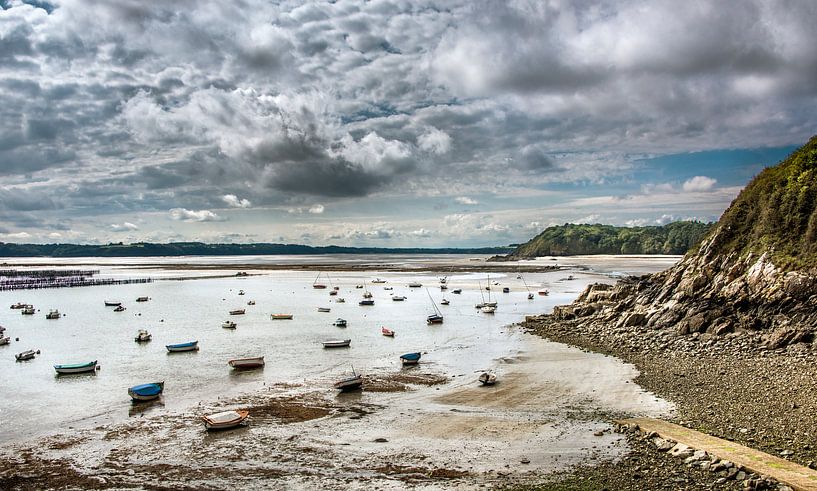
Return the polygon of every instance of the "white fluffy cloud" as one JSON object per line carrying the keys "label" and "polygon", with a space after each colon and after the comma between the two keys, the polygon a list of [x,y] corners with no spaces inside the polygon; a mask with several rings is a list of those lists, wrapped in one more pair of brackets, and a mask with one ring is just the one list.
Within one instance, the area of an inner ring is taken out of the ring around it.
{"label": "white fluffy cloud", "polygon": [[717,182],[717,180],[706,176],[694,176],[683,183],[682,188],[684,192],[704,192],[712,190]]}
{"label": "white fluffy cloud", "polygon": [[456,203],[464,205],[475,205],[479,204],[478,201],[466,196],[462,196],[460,197],[456,197],[455,200]]}
{"label": "white fluffy cloud", "polygon": [[235,208],[248,208],[252,205],[250,201],[246,199],[240,199],[235,195],[232,194],[222,195],[222,200],[229,206]]}
{"label": "white fluffy cloud", "polygon": [[182,208],[175,208],[168,211],[169,212],[171,219],[186,222],[205,222],[222,221],[223,219],[215,213],[209,210],[190,210]]}
{"label": "white fluffy cloud", "polygon": [[140,229],[137,225],[130,222],[124,222],[120,224],[111,224],[110,228],[112,231],[116,232],[135,231]]}
{"label": "white fluffy cloud", "polygon": [[312,214],[321,214],[325,211],[325,207],[321,204],[315,204],[309,208],[308,212]]}

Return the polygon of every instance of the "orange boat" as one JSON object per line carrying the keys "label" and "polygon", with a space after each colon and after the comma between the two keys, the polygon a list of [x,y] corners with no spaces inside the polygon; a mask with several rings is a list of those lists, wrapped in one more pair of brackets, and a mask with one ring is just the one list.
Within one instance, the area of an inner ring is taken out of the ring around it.
{"label": "orange boat", "polygon": [[205,416],[201,416],[207,430],[215,430],[228,429],[243,425],[245,425],[249,414],[249,410],[232,410]]}
{"label": "orange boat", "polygon": [[382,327],[381,330],[382,335],[390,337],[394,337],[395,336],[395,332],[392,330],[385,327]]}

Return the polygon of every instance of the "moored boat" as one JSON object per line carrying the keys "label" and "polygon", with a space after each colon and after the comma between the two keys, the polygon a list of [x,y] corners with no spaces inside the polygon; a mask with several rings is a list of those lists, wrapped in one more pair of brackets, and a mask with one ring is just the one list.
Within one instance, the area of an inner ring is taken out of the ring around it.
{"label": "moored boat", "polygon": [[353,376],[343,379],[333,384],[334,388],[339,390],[342,392],[347,392],[357,390],[363,387],[363,380],[362,375],[353,373]]}
{"label": "moored boat", "polygon": [[414,352],[412,353],[407,353],[400,356],[400,359],[403,365],[414,365],[418,364],[421,357],[421,352]]}
{"label": "moored boat", "polygon": [[104,303],[105,306],[119,306],[123,303],[120,301],[113,301],[105,300]]}
{"label": "moored boat", "polygon": [[40,351],[31,350],[27,350],[20,353],[15,354],[16,361],[25,361],[29,360],[34,359],[36,355],[40,353]]}
{"label": "moored boat", "polygon": [[494,385],[496,382],[496,376],[494,373],[488,372],[483,372],[478,378],[479,382],[480,382],[484,385],[488,386],[489,385]]}
{"label": "moored boat", "polygon": [[198,340],[190,342],[166,345],[166,349],[170,352],[177,352],[196,351],[199,349],[198,344]]}
{"label": "moored boat", "polygon": [[546,296],[549,294],[549,290],[545,289],[542,289],[537,292],[539,296]]}
{"label": "moored boat", "polygon": [[345,340],[327,340],[322,343],[324,348],[334,348],[349,347],[352,339],[347,339]]}
{"label": "moored boat", "polygon": [[391,297],[393,301],[405,301],[407,297],[403,296],[394,295]]}
{"label": "moored boat", "polygon": [[146,296],[136,297],[136,302],[147,302],[149,299],[150,298]]}
{"label": "moored boat", "polygon": [[461,294],[462,292],[462,290],[458,288],[450,291],[454,294]]}
{"label": "moored boat", "polygon": [[339,327],[347,327],[347,322],[345,319],[339,318],[333,323],[334,326]]}
{"label": "moored boat", "polygon": [[126,309],[124,306],[120,305],[113,309],[114,312],[122,312],[126,310]]}
{"label": "moored boat", "polygon": [[18,303],[13,304],[9,307],[12,309],[22,309],[26,307],[28,305],[23,303],[18,302]]}
{"label": "moored boat", "polygon": [[496,312],[497,307],[495,306],[490,305],[486,305],[482,307],[481,311],[484,313],[492,314]]}
{"label": "moored boat", "polygon": [[338,303],[345,303],[345,298],[339,297],[335,300]]}
{"label": "moored boat", "polygon": [[449,305],[450,303],[451,302],[447,299],[443,298],[440,303],[442,305]]}
{"label": "moored boat", "polygon": [[331,309],[327,307],[318,307],[317,310],[319,312],[326,313],[331,311]]}
{"label": "moored boat", "polygon": [[231,315],[241,315],[245,314],[245,309],[236,309],[234,310],[229,311],[230,316]]}
{"label": "moored boat", "polygon": [[505,293],[510,293],[510,288],[508,287],[503,287],[502,292]]}
{"label": "moored boat", "polygon": [[255,357],[232,359],[228,361],[228,365],[235,369],[249,369],[260,368],[265,365],[264,356]]}
{"label": "moored boat", "polygon": [[376,284],[382,284],[388,282],[384,279],[382,279],[378,277],[371,281],[371,283]]}
{"label": "moored boat", "polygon": [[245,293],[244,290],[239,290],[238,295],[242,296],[246,294]]}
{"label": "moored boat", "polygon": [[362,306],[371,306],[375,304],[375,302],[373,299],[369,298],[365,298],[360,301],[359,300],[359,305]]}
{"label": "moored boat", "polygon": [[271,320],[289,320],[293,319],[293,314],[277,313],[273,313],[275,314],[271,314]]}
{"label": "moored boat", "polygon": [[381,334],[384,336],[390,337],[394,337],[395,336],[395,332],[394,331],[390,329],[385,327],[381,327]]}
{"label": "moored boat", "polygon": [[140,329],[137,334],[135,338],[134,337],[135,342],[139,343],[144,342],[148,342],[152,339],[152,335],[146,330]]}
{"label": "moored boat", "polygon": [[218,430],[229,429],[248,424],[247,423],[247,419],[249,415],[249,411],[245,410],[233,410],[202,416],[206,430]]}
{"label": "moored boat", "polygon": [[442,315],[438,314],[434,313],[436,314],[432,314],[427,317],[427,323],[430,324],[439,324],[443,323],[444,319]]}
{"label": "moored boat", "polygon": [[97,369],[98,365],[96,360],[91,362],[75,364],[66,364],[54,365],[55,370],[59,374],[71,374],[93,372]]}
{"label": "moored boat", "polygon": [[55,309],[51,309],[47,315],[46,313],[46,319],[58,319],[62,316],[61,315],[59,311]]}
{"label": "moored boat", "polygon": [[141,384],[128,388],[128,393],[134,402],[147,401],[155,400],[162,394],[164,386],[164,381],[160,382]]}
{"label": "moored boat", "polygon": [[248,306],[251,306],[256,305],[256,302],[253,300],[249,300],[247,303]]}
{"label": "moored boat", "polygon": [[533,300],[534,298],[534,297],[533,293],[528,293],[527,298],[529,300]]}
{"label": "moored boat", "polygon": [[222,323],[222,328],[233,329],[234,329],[237,327],[237,323],[233,322],[234,321],[227,320]]}
{"label": "moored boat", "polygon": [[315,289],[325,289],[328,287],[324,284],[318,282],[318,281],[321,275],[321,273],[319,273],[316,277],[313,283],[312,287]]}
{"label": "moored boat", "polygon": [[417,288],[422,287],[422,284],[418,282],[412,282],[408,284],[409,289],[410,288]]}
{"label": "moored boat", "polygon": [[29,305],[27,305],[21,310],[21,314],[24,315],[34,315],[36,311],[35,310],[33,306]]}

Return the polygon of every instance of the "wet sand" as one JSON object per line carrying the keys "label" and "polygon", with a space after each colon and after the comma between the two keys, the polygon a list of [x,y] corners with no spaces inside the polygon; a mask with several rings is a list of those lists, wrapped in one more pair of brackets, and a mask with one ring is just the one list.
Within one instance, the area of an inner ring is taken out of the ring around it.
{"label": "wet sand", "polygon": [[[384,374],[366,375],[374,390],[344,394],[297,385],[273,385],[258,393],[205,405],[177,414],[151,415],[150,405],[133,407],[141,416],[130,421],[60,434],[3,448],[0,452],[0,488],[9,489],[143,487],[149,489],[308,489],[338,485],[353,489],[400,489],[409,484],[417,489],[446,487],[466,489],[479,486],[538,482],[550,473],[574,465],[608,461],[622,455],[627,445],[606,423],[610,415],[657,416],[670,414],[673,406],[641,390],[632,380],[637,374],[634,368],[617,360],[527,336],[520,352],[492,362],[500,381],[494,387],[482,387],[476,382],[477,373],[436,374],[421,365]],[[218,433],[207,433],[198,416],[228,408],[248,408],[251,412],[250,427]]]}

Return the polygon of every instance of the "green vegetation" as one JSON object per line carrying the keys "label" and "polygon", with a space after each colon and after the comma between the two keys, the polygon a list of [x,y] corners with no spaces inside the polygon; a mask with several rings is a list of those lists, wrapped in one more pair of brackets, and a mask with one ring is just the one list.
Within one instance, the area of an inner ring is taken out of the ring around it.
{"label": "green vegetation", "polygon": [[701,240],[711,228],[713,224],[693,221],[679,221],[663,226],[631,227],[620,227],[598,224],[571,224],[549,227],[528,242],[519,246],[509,257],[532,257],[554,255],[623,254],[684,254]]}
{"label": "green vegetation", "polygon": [[774,264],[786,270],[801,269],[813,269],[817,264],[817,164],[817,135],[806,144],[777,165],[764,170],[745,187],[722,216],[718,224],[718,230],[713,236],[712,253],[723,254],[737,252],[739,256],[750,252],[757,253],[770,252]]}
{"label": "green vegetation", "polygon": [[361,248],[334,246],[314,247],[305,245],[260,243],[244,244],[209,244],[197,242],[182,242],[162,244],[148,243],[135,243],[131,244],[111,243],[103,245],[55,244],[17,244],[0,242],[0,257],[141,257],[197,255],[212,256],[235,255],[296,255],[319,254],[500,254],[509,252],[511,248],[501,247],[461,249],[453,248]]}

